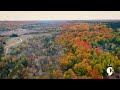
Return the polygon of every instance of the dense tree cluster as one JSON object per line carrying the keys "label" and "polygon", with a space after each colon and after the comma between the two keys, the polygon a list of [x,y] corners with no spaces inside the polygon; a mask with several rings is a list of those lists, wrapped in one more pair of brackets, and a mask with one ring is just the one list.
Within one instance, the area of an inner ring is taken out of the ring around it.
{"label": "dense tree cluster", "polygon": [[59,68],[58,62],[58,58],[60,55],[60,50],[58,46],[57,44],[56,46],[55,38],[56,36],[54,35],[52,36],[47,36],[49,37],[42,36],[44,37],[37,36],[39,37],[33,37],[33,38],[26,41],[20,44],[19,46],[12,48],[11,49],[10,55],[6,55],[6,56],[1,58],[0,65],[0,78],[11,79],[35,79],[54,78],[53,75],[55,75],[55,71],[60,72],[56,70]]}
{"label": "dense tree cluster", "polygon": [[0,35],[0,61],[1,59],[1,58],[4,52],[4,45],[5,41],[4,43],[4,37],[1,37]]}
{"label": "dense tree cluster", "polygon": [[[84,78],[99,79],[103,79],[106,74],[106,68],[110,65],[112,65],[115,70],[115,72],[119,72],[120,65],[120,61],[118,57],[119,55],[116,55],[117,52],[119,54],[119,34],[117,35],[113,33],[113,30],[105,25],[99,24],[78,23],[73,23],[75,24],[70,24],[63,27],[63,32],[58,38],[57,36],[57,41],[63,46],[63,50],[65,54],[61,57],[59,61],[61,68],[61,69],[63,72],[64,73],[63,78]],[[105,49],[110,49],[109,45],[110,46],[115,48],[115,52],[113,49],[114,54],[107,50]],[[110,43],[111,40],[114,44]],[[103,46],[104,48],[104,49],[102,48]],[[108,41],[109,39],[110,41]]]}
{"label": "dense tree cluster", "polygon": [[[81,23],[77,22],[75,23],[70,22],[72,23],[61,24],[61,31],[62,31],[59,35],[59,32],[55,33],[50,36],[41,36],[37,35],[31,38],[27,39],[16,47],[12,47],[8,50],[11,50],[10,53],[5,56],[1,54],[0,55],[0,78],[3,79],[56,79],[103,79],[107,76],[106,69],[110,64],[114,69],[114,73],[119,73],[120,71],[120,34],[119,30],[115,30],[111,28],[105,24],[99,23]],[[35,26],[33,25],[29,27],[27,26],[23,28],[35,28]],[[0,51],[2,47],[3,48],[1,43],[0,47]],[[39,28],[39,24],[34,24],[37,25]]]}
{"label": "dense tree cluster", "polygon": [[11,37],[18,37],[18,35],[13,33],[13,34],[9,36]]}
{"label": "dense tree cluster", "polygon": [[4,26],[0,26],[0,31],[8,31],[9,29],[8,28]]}
{"label": "dense tree cluster", "polygon": [[116,29],[120,28],[120,22],[106,22],[105,24],[110,27],[114,29]]}

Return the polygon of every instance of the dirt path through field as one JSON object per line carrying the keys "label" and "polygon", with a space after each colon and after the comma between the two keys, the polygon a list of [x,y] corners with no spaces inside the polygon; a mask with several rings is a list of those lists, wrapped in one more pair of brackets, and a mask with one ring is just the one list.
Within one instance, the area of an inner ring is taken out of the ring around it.
{"label": "dirt path through field", "polygon": [[20,44],[20,43],[30,39],[31,38],[38,36],[42,36],[40,37],[45,36],[50,36],[55,34],[56,32],[57,31],[53,31],[51,32],[42,33],[36,34],[31,34],[25,35],[21,35],[18,37],[11,38],[6,41],[6,46],[4,47],[5,51],[4,52],[6,56],[10,51],[10,48],[14,46],[14,47]]}
{"label": "dirt path through field", "polygon": [[6,51],[5,49],[5,55],[7,55],[9,48],[9,47],[14,46],[14,45],[22,42],[22,39],[18,37],[19,40],[21,40],[17,42],[9,45],[5,47]]}

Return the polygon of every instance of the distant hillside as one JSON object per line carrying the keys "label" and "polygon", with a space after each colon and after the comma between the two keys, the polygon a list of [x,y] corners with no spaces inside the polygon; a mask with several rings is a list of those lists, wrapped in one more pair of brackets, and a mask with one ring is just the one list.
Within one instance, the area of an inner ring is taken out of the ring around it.
{"label": "distant hillside", "polygon": [[120,27],[120,20],[68,20],[67,23],[62,23],[62,26],[65,26],[69,24],[78,23],[78,24],[81,23],[100,23],[105,24],[109,27],[113,28],[114,29],[119,29]]}
{"label": "distant hillside", "polygon": [[71,23],[75,22],[73,23],[79,22],[79,23],[81,22],[86,23],[84,22],[89,23],[94,23],[99,22],[97,23],[102,22],[120,22],[120,20],[66,20],[66,22],[73,22]]}
{"label": "distant hillside", "polygon": [[49,27],[54,26],[58,26],[58,24],[62,26],[67,24],[74,23],[104,23],[111,27],[111,28],[115,29],[120,28],[120,20],[50,20],[46,21],[48,20],[45,20],[41,21],[0,21],[0,31],[12,30],[17,28],[17,27],[30,29],[36,27],[36,26],[39,27],[47,27],[45,26]]}
{"label": "distant hillside", "polygon": [[19,26],[27,25],[31,24],[38,23],[38,21],[0,21],[0,30],[10,30],[14,29]]}

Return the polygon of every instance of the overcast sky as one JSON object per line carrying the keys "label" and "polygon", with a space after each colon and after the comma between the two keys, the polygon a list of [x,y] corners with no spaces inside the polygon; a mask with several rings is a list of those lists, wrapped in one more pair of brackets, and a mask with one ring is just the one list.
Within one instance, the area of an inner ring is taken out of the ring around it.
{"label": "overcast sky", "polygon": [[94,20],[98,19],[96,20],[101,19],[120,19],[120,11],[0,11],[0,19],[1,21],[6,20]]}

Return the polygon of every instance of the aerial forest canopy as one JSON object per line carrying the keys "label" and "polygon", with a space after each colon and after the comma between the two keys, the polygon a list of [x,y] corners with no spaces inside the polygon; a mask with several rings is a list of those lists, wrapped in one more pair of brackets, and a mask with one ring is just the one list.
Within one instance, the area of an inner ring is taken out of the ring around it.
{"label": "aerial forest canopy", "polygon": [[4,51],[4,45],[3,47],[4,40],[3,42],[3,37],[0,36],[0,61],[2,56],[2,55]]}
{"label": "aerial forest canopy", "polygon": [[[0,78],[11,79],[105,79],[107,75],[106,70],[109,65],[111,65],[114,69],[114,74],[119,74],[120,72],[120,31],[118,31],[114,30],[119,28],[115,28],[116,26],[110,23],[106,24],[107,23],[91,23],[71,22],[67,22],[65,23],[61,23],[60,26],[60,30],[58,31],[54,31],[58,29],[56,29],[52,31],[48,31],[53,33],[49,36],[47,32],[47,36],[35,36],[31,38],[27,39],[17,46],[15,47],[11,47],[11,51],[8,55],[4,56],[4,55],[1,56],[0,65]],[[17,35],[13,34],[13,37],[18,38]],[[28,27],[23,26],[27,29]],[[38,31],[39,27],[38,26],[37,31]]]}
{"label": "aerial forest canopy", "polygon": [[112,29],[116,29],[120,28],[120,22],[107,22],[105,23],[108,27],[109,25]]}
{"label": "aerial forest canopy", "polygon": [[120,32],[116,33],[113,29],[108,27],[107,25],[97,24],[79,23],[75,23],[71,24],[65,25],[63,27],[63,31],[59,37],[57,39],[58,42],[62,45],[63,49],[65,52],[64,54],[60,59],[59,63],[61,67],[61,70],[64,72],[63,77],[68,79],[71,78],[85,78],[98,79],[102,79],[107,75],[106,72],[106,67],[107,69],[108,65],[112,65],[115,70],[115,72],[119,72],[120,68],[120,48],[119,44],[120,40]]}

